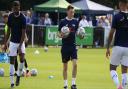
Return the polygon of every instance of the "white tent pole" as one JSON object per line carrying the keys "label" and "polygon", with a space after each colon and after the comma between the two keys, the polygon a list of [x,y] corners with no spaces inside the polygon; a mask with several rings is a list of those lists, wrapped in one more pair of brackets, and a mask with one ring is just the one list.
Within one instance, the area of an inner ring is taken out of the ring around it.
{"label": "white tent pole", "polygon": [[32,24],[32,37],[31,41],[32,43],[32,47],[34,47],[34,24]]}

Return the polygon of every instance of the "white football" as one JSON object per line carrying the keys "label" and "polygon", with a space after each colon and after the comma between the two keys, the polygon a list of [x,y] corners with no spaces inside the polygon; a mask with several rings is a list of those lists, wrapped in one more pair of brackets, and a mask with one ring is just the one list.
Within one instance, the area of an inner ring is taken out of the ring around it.
{"label": "white football", "polygon": [[68,36],[70,33],[70,31],[68,27],[66,26],[62,27],[61,30],[62,34],[63,32],[64,38],[68,37]]}
{"label": "white football", "polygon": [[45,46],[44,49],[45,53],[46,52],[48,51],[48,47]]}
{"label": "white football", "polygon": [[4,69],[2,67],[0,70],[0,77],[4,77]]}
{"label": "white football", "polygon": [[32,76],[37,76],[38,72],[37,69],[33,69],[30,71],[31,75]]}
{"label": "white football", "polygon": [[81,28],[78,28],[77,35],[78,37],[83,38],[84,38],[86,33],[85,34],[85,29],[83,27],[79,27]]}

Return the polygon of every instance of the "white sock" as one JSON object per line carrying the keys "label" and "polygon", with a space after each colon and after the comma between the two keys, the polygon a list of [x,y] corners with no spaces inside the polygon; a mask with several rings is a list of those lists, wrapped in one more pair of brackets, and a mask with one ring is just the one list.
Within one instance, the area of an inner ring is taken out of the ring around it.
{"label": "white sock", "polygon": [[76,83],[76,78],[72,78],[72,85],[75,85]]}
{"label": "white sock", "polygon": [[15,71],[16,75],[18,72],[19,71]]}
{"label": "white sock", "polygon": [[23,70],[24,64],[25,63],[20,63],[17,75],[20,76],[21,76]]}
{"label": "white sock", "polygon": [[15,73],[14,65],[10,64],[10,78],[11,84],[14,84],[14,71]]}
{"label": "white sock", "polygon": [[66,80],[64,80],[64,86],[68,86],[68,81]]}
{"label": "white sock", "polygon": [[122,85],[124,88],[127,84],[127,73],[123,73],[125,74],[122,74]]}
{"label": "white sock", "polygon": [[111,72],[111,76],[116,86],[119,87],[120,83],[119,81],[117,72],[115,70],[111,70],[110,74]]}
{"label": "white sock", "polygon": [[29,68],[26,68],[26,70],[29,70]]}

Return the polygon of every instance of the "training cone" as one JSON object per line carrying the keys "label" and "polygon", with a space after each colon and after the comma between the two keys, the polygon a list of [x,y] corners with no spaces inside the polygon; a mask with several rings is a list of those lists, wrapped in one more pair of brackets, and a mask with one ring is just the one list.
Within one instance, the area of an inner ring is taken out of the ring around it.
{"label": "training cone", "polygon": [[39,54],[41,53],[37,50],[33,53],[35,54]]}

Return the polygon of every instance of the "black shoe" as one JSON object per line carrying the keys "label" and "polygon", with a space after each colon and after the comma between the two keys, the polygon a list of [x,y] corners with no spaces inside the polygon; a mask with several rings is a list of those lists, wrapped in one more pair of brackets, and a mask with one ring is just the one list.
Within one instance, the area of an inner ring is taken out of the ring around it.
{"label": "black shoe", "polygon": [[17,73],[15,73],[14,76],[17,76]]}
{"label": "black shoe", "polygon": [[77,89],[77,86],[76,85],[72,85],[71,88],[72,89]]}
{"label": "black shoe", "polygon": [[20,82],[20,76],[17,76],[16,81],[16,86],[19,86]]}
{"label": "black shoe", "polygon": [[28,68],[26,71],[26,74],[30,73],[29,72]]}
{"label": "black shoe", "polygon": [[66,87],[65,85],[64,89],[68,89],[67,85]]}
{"label": "black shoe", "polygon": [[11,88],[14,88],[14,84],[11,84]]}

